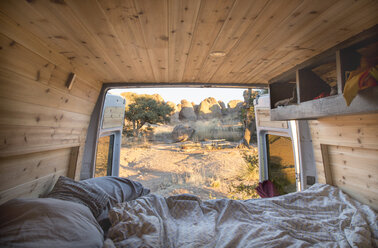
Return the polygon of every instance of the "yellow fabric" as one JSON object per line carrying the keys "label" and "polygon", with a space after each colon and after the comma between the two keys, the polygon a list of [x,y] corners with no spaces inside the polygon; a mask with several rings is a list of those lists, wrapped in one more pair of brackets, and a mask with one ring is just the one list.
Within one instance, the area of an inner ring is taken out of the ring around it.
{"label": "yellow fabric", "polygon": [[345,85],[344,89],[344,93],[343,93],[347,106],[349,106],[359,91],[360,90],[359,86],[359,82],[360,76],[365,72],[361,72],[357,74],[355,74],[350,76]]}
{"label": "yellow fabric", "polygon": [[[360,90],[363,89],[371,87],[376,85],[376,83],[378,80],[378,65],[374,65],[376,66],[370,68],[370,69],[363,65],[363,69],[361,68],[351,72],[347,81],[344,88],[344,93],[343,93],[347,106],[349,106]],[[366,71],[367,70],[369,70],[369,75],[366,82],[362,85],[360,85],[360,81],[361,77]]]}
{"label": "yellow fabric", "polygon": [[373,67],[372,67],[369,73],[370,73],[371,76],[374,77],[375,80],[378,81],[378,65],[377,65]]}

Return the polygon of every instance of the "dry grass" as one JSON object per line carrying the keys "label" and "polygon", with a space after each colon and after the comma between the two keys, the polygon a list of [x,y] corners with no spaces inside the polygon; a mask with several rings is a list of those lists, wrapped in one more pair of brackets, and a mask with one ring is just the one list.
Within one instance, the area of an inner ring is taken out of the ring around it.
{"label": "dry grass", "polygon": [[205,150],[201,147],[191,147],[191,149],[181,149],[181,144],[177,143],[167,144],[157,144],[152,142],[150,148],[142,148],[141,146],[123,147],[121,154],[121,164],[120,175],[140,182],[155,193],[167,196],[182,192],[198,195],[203,199],[225,198],[242,199],[256,197],[251,193],[254,189],[250,186],[258,182],[258,170],[254,170],[248,169],[247,161],[243,157],[245,153],[252,155],[255,151],[250,149],[230,148],[221,149]]}
{"label": "dry grass", "polygon": [[158,141],[166,142],[170,140],[171,139],[171,135],[174,128],[174,126],[172,125],[157,125],[152,127],[152,133],[150,137],[149,137],[151,140]]}
{"label": "dry grass", "polygon": [[231,119],[226,122],[215,119],[185,123],[195,130],[190,142],[172,143],[171,135],[174,125],[150,125],[139,138],[131,137],[123,138],[123,147],[127,153],[120,161],[128,163],[119,172],[125,176],[130,176],[151,188],[152,192],[168,196],[172,194],[183,192],[199,195],[203,199],[225,198],[240,199],[255,198],[254,186],[259,180],[259,171],[248,162],[252,155],[256,154],[257,150],[252,150],[241,147],[236,147],[243,135],[242,124]]}
{"label": "dry grass", "polygon": [[206,121],[198,121],[193,123],[192,126],[195,130],[195,132],[192,138],[193,141],[201,141],[215,139],[224,139],[230,141],[241,141],[243,134],[243,129],[241,124],[225,124],[221,122],[221,121],[217,119]]}

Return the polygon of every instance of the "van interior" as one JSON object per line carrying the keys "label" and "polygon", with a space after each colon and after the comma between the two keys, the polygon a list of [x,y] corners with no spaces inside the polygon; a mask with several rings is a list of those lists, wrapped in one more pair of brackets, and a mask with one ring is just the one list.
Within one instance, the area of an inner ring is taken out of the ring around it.
{"label": "van interior", "polygon": [[[286,246],[374,247],[378,246],[378,72],[378,1],[372,0],[154,0],[1,0],[0,8],[0,246],[5,247],[279,247]],[[267,89],[269,93],[254,100],[259,164],[261,198],[242,201],[227,199],[203,201],[194,195],[182,194],[166,198],[153,194],[139,182],[119,177],[120,152],[126,100],[116,96],[106,97],[109,90],[147,87],[222,88]],[[96,169],[96,152],[101,146],[108,147],[105,169]],[[280,182],[276,188],[270,181]],[[276,157],[285,157],[284,161],[278,161]]]}

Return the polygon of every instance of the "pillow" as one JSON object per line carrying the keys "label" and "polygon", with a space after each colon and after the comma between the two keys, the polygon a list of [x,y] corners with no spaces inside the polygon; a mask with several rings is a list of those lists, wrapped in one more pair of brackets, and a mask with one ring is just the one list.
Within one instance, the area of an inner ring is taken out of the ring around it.
{"label": "pillow", "polygon": [[103,232],[89,209],[81,204],[73,202],[56,199],[46,198],[37,198],[35,199],[13,199],[0,206],[0,247],[95,247],[103,247]]}
{"label": "pillow", "polygon": [[103,191],[101,189],[81,182],[75,181],[69,178],[62,176],[60,176],[52,190],[46,197],[75,202],[82,204],[88,207],[91,211],[95,217],[98,217],[106,206],[109,200],[108,195]]}
{"label": "pillow", "polygon": [[149,194],[150,190],[144,187],[141,183],[124,178],[112,176],[101,177],[93,178],[81,181],[84,184],[90,186],[96,190],[101,191],[105,193],[109,199],[109,203],[108,205],[110,208],[121,202],[130,201],[142,196]]}
{"label": "pillow", "polygon": [[97,220],[100,224],[106,234],[107,231],[111,225],[109,220],[108,215],[109,210],[117,204],[122,202],[129,201],[133,200],[141,196],[149,194],[150,190],[144,187],[141,183],[124,178],[111,176],[101,177],[93,178],[81,181],[81,183],[85,184],[105,193],[108,197],[109,201],[101,215],[97,217]]}

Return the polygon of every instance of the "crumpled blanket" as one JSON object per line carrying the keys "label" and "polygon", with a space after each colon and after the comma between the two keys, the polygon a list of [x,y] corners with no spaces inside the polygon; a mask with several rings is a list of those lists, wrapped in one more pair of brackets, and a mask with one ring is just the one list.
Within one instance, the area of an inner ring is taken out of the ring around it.
{"label": "crumpled blanket", "polygon": [[226,199],[201,201],[198,197],[190,195],[179,195],[166,198],[158,195],[147,195],[133,201],[121,203],[110,211],[110,218],[112,225],[105,242],[104,247],[373,247],[377,246],[378,229],[376,212],[369,207],[354,200],[337,188],[329,185],[315,184],[307,190],[276,197],[241,201]]}

